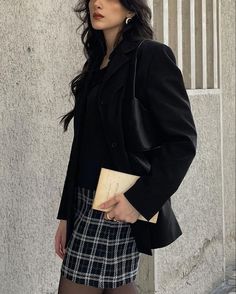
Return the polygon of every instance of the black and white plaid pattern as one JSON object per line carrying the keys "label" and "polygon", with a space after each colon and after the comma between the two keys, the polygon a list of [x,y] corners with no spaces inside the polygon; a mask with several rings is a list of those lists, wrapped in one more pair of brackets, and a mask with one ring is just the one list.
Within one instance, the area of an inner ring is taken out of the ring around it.
{"label": "black and white plaid pattern", "polygon": [[77,283],[100,288],[116,288],[120,286],[131,282],[135,280],[138,269],[140,257],[141,253],[137,251],[136,243],[131,233],[130,224],[125,222],[118,222],[104,219],[104,212],[92,209],[92,202],[95,194],[95,190],[91,190],[83,187],[78,187],[77,200],[75,210],[74,227],[73,232],[66,249],[66,253],[63,260],[61,270],[61,274],[67,278]]}

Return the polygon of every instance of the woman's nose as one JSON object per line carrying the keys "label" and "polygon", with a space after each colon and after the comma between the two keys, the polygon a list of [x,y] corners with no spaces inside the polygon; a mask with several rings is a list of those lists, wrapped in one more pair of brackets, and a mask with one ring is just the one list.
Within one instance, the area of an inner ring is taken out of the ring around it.
{"label": "woman's nose", "polygon": [[94,6],[95,8],[100,7],[101,7],[101,0],[94,0]]}

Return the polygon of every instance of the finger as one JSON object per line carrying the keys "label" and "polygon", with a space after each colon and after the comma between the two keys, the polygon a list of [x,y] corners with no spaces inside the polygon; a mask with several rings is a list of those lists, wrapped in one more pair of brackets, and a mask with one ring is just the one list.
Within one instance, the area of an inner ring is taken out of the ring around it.
{"label": "finger", "polygon": [[104,213],[104,218],[105,220],[109,220],[110,216],[110,214],[108,217],[107,213]]}
{"label": "finger", "polygon": [[112,220],[113,217],[110,212],[106,212],[104,215],[104,219],[108,220]]}
{"label": "finger", "polygon": [[55,240],[55,251],[57,255],[61,258],[63,258],[62,253],[61,255],[61,251],[60,238],[56,237]]}
{"label": "finger", "polygon": [[62,244],[62,250],[63,256],[66,252],[65,244],[66,242],[65,238],[62,237],[61,246]]}
{"label": "finger", "polygon": [[62,258],[64,258],[65,252],[64,251],[64,247],[62,243],[60,245],[60,254]]}
{"label": "finger", "polygon": [[61,245],[59,245],[59,252],[58,250],[57,254],[61,259],[63,259],[63,254],[61,252]]}
{"label": "finger", "polygon": [[104,213],[104,219],[107,220],[108,220],[107,215],[108,214]]}
{"label": "finger", "polygon": [[100,208],[108,208],[118,203],[119,201],[116,196],[116,195],[112,197],[107,201],[99,205]]}
{"label": "finger", "polygon": [[56,252],[61,259],[62,259],[64,258],[63,247],[64,249],[63,238],[61,234],[57,237],[57,250]]}

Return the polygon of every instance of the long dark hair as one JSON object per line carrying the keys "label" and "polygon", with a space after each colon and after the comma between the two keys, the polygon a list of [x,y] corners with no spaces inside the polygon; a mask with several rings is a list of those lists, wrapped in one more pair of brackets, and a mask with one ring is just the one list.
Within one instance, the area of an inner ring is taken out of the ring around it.
{"label": "long dark hair", "polygon": [[[106,45],[104,36],[102,30],[96,30],[92,27],[90,18],[89,9],[89,0],[79,0],[75,7],[73,9],[76,14],[81,21],[82,22],[76,30],[78,32],[81,26],[83,26],[83,30],[81,35],[81,39],[83,46],[84,44],[83,52],[86,58],[86,61],[82,69],[78,75],[70,82],[71,93],[74,97],[74,99],[77,99],[80,91],[80,82],[87,73],[93,61],[102,59],[106,53]],[[130,40],[135,39],[153,39],[154,33],[150,23],[151,23],[152,13],[147,3],[147,0],[119,0],[122,5],[127,9],[135,13],[132,19],[128,24],[124,24],[121,30],[117,36],[115,42],[114,47],[118,44],[121,39],[126,39]],[[73,117],[75,112],[75,106],[71,111],[66,114],[62,116],[62,118],[59,123],[64,125],[64,132],[67,131],[70,121]]]}

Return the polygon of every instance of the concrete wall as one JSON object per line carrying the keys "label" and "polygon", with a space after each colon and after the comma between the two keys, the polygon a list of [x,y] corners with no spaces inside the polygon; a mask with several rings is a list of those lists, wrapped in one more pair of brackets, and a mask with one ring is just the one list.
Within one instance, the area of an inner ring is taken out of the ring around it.
{"label": "concrete wall", "polygon": [[[58,222],[56,216],[64,180],[72,136],[71,125],[68,133],[62,135],[62,128],[58,126],[59,116],[68,111],[72,107],[68,84],[82,63],[82,49],[79,44],[79,37],[75,33],[78,21],[71,9],[75,2],[37,0],[32,2],[28,0],[10,1],[0,0],[0,7],[0,142],[0,192],[0,231],[0,294],[37,294],[56,293],[58,284],[61,261],[54,253],[54,237]],[[209,293],[224,277],[225,265],[233,260],[235,241],[234,225],[235,213],[234,206],[235,180],[235,119],[234,115],[235,95],[235,31],[234,27],[235,7],[235,0],[221,0],[221,89],[191,94],[190,98],[199,136],[197,155],[183,183],[173,198],[173,208],[183,230],[183,236],[170,246],[155,251],[154,259],[143,255],[137,282],[141,294],[165,293],[198,294]]]}
{"label": "concrete wall", "polygon": [[185,294],[194,293],[198,294],[209,293],[215,282],[219,280],[223,274],[224,254],[223,250],[222,197],[221,165],[220,130],[220,95],[214,94],[202,94],[191,96],[192,107],[198,133],[198,149],[196,157],[189,171],[177,193],[172,196],[174,210],[184,233],[176,242],[165,248],[156,251],[155,260],[156,293],[172,293]]}
{"label": "concrete wall", "polygon": [[[198,132],[198,147],[197,154],[187,176],[178,190],[172,198],[173,207],[184,233],[176,242],[165,248],[155,250],[155,260],[149,275],[153,277],[155,293],[182,294],[194,293],[199,294],[211,293],[214,288],[224,280],[226,267],[235,261],[235,137],[235,1],[221,0],[220,5],[220,48],[221,82],[220,89],[188,91]],[[139,275],[139,283],[143,293],[154,293],[150,290],[145,291],[145,286],[141,286],[144,278]],[[154,11],[159,7],[160,1],[153,0]],[[146,262],[150,257],[143,257]],[[155,26],[155,31],[161,30]]]}
{"label": "concrete wall", "polygon": [[222,28],[221,33],[222,61],[222,67],[221,71],[222,77],[222,143],[222,156],[223,164],[222,168],[224,184],[223,189],[223,203],[224,221],[225,257],[226,264],[229,264],[234,259],[235,261],[235,98],[236,92],[235,83],[236,79],[235,72],[236,67],[235,52],[236,48],[235,29],[235,13],[236,5],[235,1],[231,0],[232,1],[222,1],[221,14],[221,24]]}
{"label": "concrete wall", "polygon": [[0,228],[0,294],[31,294],[54,293],[58,284],[60,260],[54,253],[54,236],[57,226],[56,216],[67,165],[72,135],[72,127],[68,133],[63,134],[58,117],[72,108],[72,100],[69,94],[69,82],[81,65],[82,52],[79,46],[79,39],[75,34],[78,20],[72,10],[73,2],[53,0],[23,1],[6,1],[0,0],[0,7],[0,129],[0,152],[1,156],[0,167],[0,213],[1,217]]}

